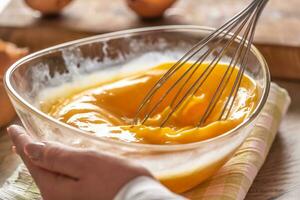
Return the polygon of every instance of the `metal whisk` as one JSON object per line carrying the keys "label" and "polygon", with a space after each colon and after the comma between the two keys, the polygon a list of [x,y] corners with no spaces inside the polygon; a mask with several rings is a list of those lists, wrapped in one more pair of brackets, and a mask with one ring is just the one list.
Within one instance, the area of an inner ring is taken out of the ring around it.
{"label": "metal whisk", "polygon": [[[230,61],[210,101],[198,123],[198,127],[202,127],[210,115],[215,108],[217,103],[222,95],[230,79],[233,75],[233,72],[238,63],[240,64],[234,80],[232,88],[230,90],[229,95],[217,120],[225,120],[228,118],[235,101],[248,60],[248,55],[252,44],[257,22],[268,0],[253,0],[247,7],[219,28],[214,31],[195,45],[180,59],[161,77],[145,96],[138,109],[133,124],[144,124],[160,106],[166,97],[171,91],[178,90],[171,101],[170,106],[170,110],[161,122],[160,127],[164,126],[170,118],[180,107],[189,98],[197,93],[214,69],[233,45],[234,41],[239,41],[230,57]],[[154,97],[158,91],[178,70],[182,69],[183,65],[194,60],[190,66],[162,95],[158,100],[153,103]],[[213,57],[205,69],[193,83],[184,91],[183,88],[185,88],[187,83],[199,68],[209,56]],[[209,49],[205,49],[209,44]],[[179,96],[183,91],[183,95]],[[238,38],[240,34],[242,36]],[[183,82],[183,84],[178,83]]]}

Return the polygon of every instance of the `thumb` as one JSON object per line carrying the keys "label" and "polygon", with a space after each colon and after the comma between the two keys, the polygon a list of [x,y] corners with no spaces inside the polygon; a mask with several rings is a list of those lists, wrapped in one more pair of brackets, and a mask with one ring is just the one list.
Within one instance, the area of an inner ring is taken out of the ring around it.
{"label": "thumb", "polygon": [[31,160],[34,164],[49,171],[57,173],[68,176],[73,178],[78,179],[82,176],[82,166],[84,162],[78,152],[75,150],[66,146],[61,145],[54,143],[30,143],[25,146],[25,153]]}

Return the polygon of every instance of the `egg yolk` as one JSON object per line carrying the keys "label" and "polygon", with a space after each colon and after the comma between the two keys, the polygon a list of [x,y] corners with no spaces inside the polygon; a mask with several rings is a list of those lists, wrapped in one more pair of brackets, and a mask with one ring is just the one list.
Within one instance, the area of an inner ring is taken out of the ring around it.
{"label": "egg yolk", "polygon": [[[229,68],[227,64],[219,64],[213,67],[206,64],[198,66],[191,63],[185,63],[157,89],[150,101],[145,104],[142,110],[137,114],[138,109],[146,95],[157,82],[175,63],[164,63],[145,71],[133,73],[118,77],[111,78],[111,80],[100,83],[95,87],[91,87],[75,93],[53,104],[47,112],[52,116],[70,125],[86,131],[94,135],[101,137],[105,137],[127,142],[154,144],[180,144],[196,142],[212,138],[222,134],[234,128],[244,121],[251,113],[255,107],[257,102],[258,90],[257,86],[253,80],[247,75],[243,75],[236,94],[232,90],[234,85],[238,84],[235,77],[239,76],[239,68],[235,67]],[[224,109],[227,101],[234,98],[228,98],[235,96],[232,106],[228,106]],[[204,116],[211,104],[211,114]],[[151,113],[144,122],[143,121],[147,114]],[[136,116],[138,123],[133,123]],[[225,113],[221,119],[221,113]],[[207,77],[202,75],[207,73]]]}

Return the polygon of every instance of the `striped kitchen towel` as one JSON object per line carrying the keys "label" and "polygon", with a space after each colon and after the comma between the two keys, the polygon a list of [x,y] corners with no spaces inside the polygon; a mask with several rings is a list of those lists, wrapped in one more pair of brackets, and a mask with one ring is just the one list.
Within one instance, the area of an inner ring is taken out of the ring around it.
{"label": "striped kitchen towel", "polygon": [[191,199],[202,200],[240,200],[244,199],[257,174],[265,160],[276,135],[278,129],[282,118],[286,113],[291,101],[287,92],[272,82],[270,93],[266,104],[254,128],[246,140],[231,159],[209,180],[195,188],[185,194],[185,196]]}

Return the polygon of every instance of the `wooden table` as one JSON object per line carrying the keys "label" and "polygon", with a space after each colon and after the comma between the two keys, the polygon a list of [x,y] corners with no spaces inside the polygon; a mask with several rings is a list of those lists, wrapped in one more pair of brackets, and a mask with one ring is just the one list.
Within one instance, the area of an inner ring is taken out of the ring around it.
{"label": "wooden table", "polygon": [[[300,199],[300,91],[300,14],[299,10],[300,0],[289,0],[288,4],[281,0],[272,0],[262,20],[263,26],[259,26],[256,43],[268,60],[276,82],[288,90],[292,98],[292,103],[287,115],[283,120],[281,127],[266,161],[255,180],[246,198],[247,200],[284,199]],[[13,0],[7,10],[0,14],[0,37],[24,46],[28,46],[33,51],[55,44],[103,32],[143,26],[167,24],[187,24],[216,25],[239,9],[245,1],[235,0],[215,0],[220,9],[224,10],[224,14],[214,15],[211,5],[212,0],[180,0],[163,20],[147,22],[142,22],[130,11],[126,8],[122,0],[115,0],[110,3],[106,0],[95,0],[77,1],[64,12],[62,19],[40,19],[38,14],[25,7],[20,0]],[[10,153],[10,142],[5,134],[5,130],[0,130],[0,163],[5,158],[5,166],[0,167],[0,186],[20,162],[16,156]],[[204,11],[211,12],[208,18],[202,16]],[[117,14],[112,23],[106,23],[113,17],[111,13]],[[201,2],[201,6],[195,7],[197,1]],[[77,11],[89,9],[88,13]],[[88,18],[94,13],[93,21]],[[96,2],[102,1],[102,7]],[[195,13],[198,8],[202,12]],[[286,66],[286,60],[290,63]]]}

